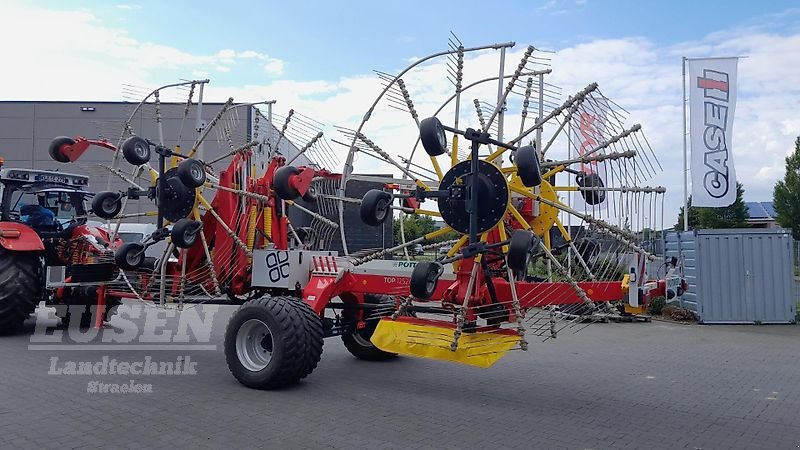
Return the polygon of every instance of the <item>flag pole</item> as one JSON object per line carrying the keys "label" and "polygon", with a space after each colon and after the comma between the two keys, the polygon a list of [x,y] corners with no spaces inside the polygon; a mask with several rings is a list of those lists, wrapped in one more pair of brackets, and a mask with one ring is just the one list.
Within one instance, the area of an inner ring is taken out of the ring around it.
{"label": "flag pole", "polygon": [[682,57],[682,76],[683,90],[682,94],[683,98],[683,172],[684,194],[684,201],[683,230],[688,232],[688,219],[689,215],[688,204],[688,173],[687,150],[687,144],[686,140],[687,130],[686,120],[687,122],[686,97],[686,65],[687,57]]}

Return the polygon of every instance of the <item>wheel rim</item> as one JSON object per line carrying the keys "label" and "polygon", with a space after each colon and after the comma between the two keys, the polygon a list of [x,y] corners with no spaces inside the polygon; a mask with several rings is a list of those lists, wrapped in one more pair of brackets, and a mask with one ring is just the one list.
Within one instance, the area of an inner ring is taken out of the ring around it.
{"label": "wheel rim", "polygon": [[258,319],[249,319],[241,326],[237,332],[236,339],[236,350],[238,359],[245,369],[254,372],[260,371],[267,367],[271,360],[273,348],[273,342],[272,335],[268,326],[262,321]]}
{"label": "wheel rim", "polygon": [[107,214],[111,214],[115,212],[116,200],[117,199],[109,197],[102,202],[102,207],[105,213]]}
{"label": "wheel rim", "polygon": [[135,249],[131,249],[126,253],[125,258],[127,264],[133,267],[137,267],[140,263],[140,259],[141,253],[139,252]]}
{"label": "wheel rim", "polygon": [[196,165],[192,165],[190,169],[191,176],[199,183],[202,178],[203,174],[200,168]]}
{"label": "wheel rim", "polygon": [[143,159],[145,159],[147,155],[147,150],[148,150],[144,145],[138,144],[133,148],[136,154],[136,155]]}
{"label": "wheel rim", "polygon": [[365,347],[372,347],[373,345],[368,337],[363,336],[360,332],[356,331],[358,332],[354,332],[352,336],[354,341],[359,345]]}
{"label": "wheel rim", "polygon": [[188,226],[183,232],[183,242],[187,247],[191,247],[197,237],[197,230],[192,226]]}
{"label": "wheel rim", "polygon": [[378,221],[382,221],[385,217],[388,211],[388,206],[389,202],[385,199],[381,199],[381,200],[377,202],[375,210],[376,219],[378,219]]}
{"label": "wheel rim", "polygon": [[183,235],[183,239],[184,243],[188,246],[190,246],[194,244],[196,238],[196,234],[195,230],[187,228],[184,232]]}

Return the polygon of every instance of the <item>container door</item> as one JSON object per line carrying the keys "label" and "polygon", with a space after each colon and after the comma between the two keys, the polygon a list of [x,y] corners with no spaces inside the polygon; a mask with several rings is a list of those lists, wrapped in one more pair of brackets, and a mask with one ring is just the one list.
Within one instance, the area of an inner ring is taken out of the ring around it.
{"label": "container door", "polygon": [[742,236],[733,234],[697,235],[697,262],[700,270],[698,274],[699,294],[698,303],[702,304],[700,320],[704,323],[752,323],[750,316],[753,307],[745,293],[745,271],[743,260]]}
{"label": "container door", "polygon": [[745,296],[751,312],[749,318],[756,323],[790,323],[794,318],[791,288],[792,275],[791,270],[791,241],[787,234],[754,234],[742,236],[743,260],[745,275]]}

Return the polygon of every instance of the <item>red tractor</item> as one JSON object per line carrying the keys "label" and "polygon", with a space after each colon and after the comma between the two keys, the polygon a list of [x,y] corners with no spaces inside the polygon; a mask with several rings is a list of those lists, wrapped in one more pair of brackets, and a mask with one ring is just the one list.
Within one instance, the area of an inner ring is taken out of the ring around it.
{"label": "red tractor", "polygon": [[[92,313],[90,306],[96,302],[98,295],[97,284],[115,278],[115,268],[111,260],[113,253],[108,233],[103,229],[87,225],[86,199],[94,194],[87,192],[88,176],[28,169],[1,168],[0,175],[2,194],[0,217],[0,335],[16,332],[42,299],[53,305],[64,305],[56,310],[63,323],[69,323],[72,314],[80,313],[80,325],[85,326],[91,325]],[[65,266],[65,283],[57,288],[48,289],[47,277],[48,267]],[[117,303],[111,302],[107,305],[109,310]]]}

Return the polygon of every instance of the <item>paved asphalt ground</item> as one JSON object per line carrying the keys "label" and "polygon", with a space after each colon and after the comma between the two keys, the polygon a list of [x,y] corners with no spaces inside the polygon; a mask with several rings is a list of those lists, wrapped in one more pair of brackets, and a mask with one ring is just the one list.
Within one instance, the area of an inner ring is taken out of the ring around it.
{"label": "paved asphalt ground", "polygon": [[[577,334],[562,334],[557,340],[533,345],[530,352],[513,352],[489,370],[409,358],[383,363],[361,362],[350,356],[337,338],[327,340],[321,364],[311,376],[295,388],[274,392],[250,390],[242,386],[229,374],[222,350],[223,330],[234,307],[223,306],[213,319],[210,341],[218,350],[97,350],[29,349],[34,331],[32,324],[21,334],[0,339],[0,447],[9,448],[139,447],[143,448],[210,447],[327,448],[484,448],[749,448],[794,449],[800,447],[800,326],[699,326],[660,322],[593,325]],[[53,356],[58,370],[67,360],[99,362],[105,356],[122,361],[174,361],[177,356],[189,356],[198,374],[181,376],[49,375]],[[127,384],[131,381],[152,384],[152,394],[87,393],[91,381]],[[131,331],[137,328],[116,318],[111,323]]]}

